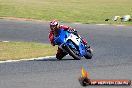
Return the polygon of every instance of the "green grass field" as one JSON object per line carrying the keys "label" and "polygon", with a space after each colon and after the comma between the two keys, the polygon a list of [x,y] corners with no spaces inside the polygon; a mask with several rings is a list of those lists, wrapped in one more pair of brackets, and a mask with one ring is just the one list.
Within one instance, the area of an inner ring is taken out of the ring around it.
{"label": "green grass field", "polygon": [[9,60],[23,59],[42,57],[46,56],[55,55],[57,48],[58,47],[54,47],[48,44],[37,43],[27,42],[0,42],[0,61]]}
{"label": "green grass field", "polygon": [[[61,21],[69,22],[73,22],[90,23],[106,23],[108,22],[103,21],[107,18],[111,19],[116,15],[120,15],[120,16],[129,14],[130,15],[132,16],[132,0],[0,0],[0,16],[3,17],[8,17],[27,18],[37,19],[42,20],[46,20],[57,19]],[[123,22],[126,24],[132,24],[132,22]],[[111,21],[109,22],[108,23],[117,23],[115,22]],[[118,23],[120,23],[121,22],[117,22]]]}

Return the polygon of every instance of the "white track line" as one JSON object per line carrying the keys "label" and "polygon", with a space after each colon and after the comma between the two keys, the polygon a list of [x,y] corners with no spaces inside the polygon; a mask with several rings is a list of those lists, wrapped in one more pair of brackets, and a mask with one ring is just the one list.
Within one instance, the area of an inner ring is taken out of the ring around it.
{"label": "white track line", "polygon": [[47,57],[42,57],[34,58],[26,59],[14,60],[1,61],[0,62],[1,63],[7,63],[14,62],[27,61],[40,60],[42,60],[48,58],[55,58],[55,56],[45,56]]}
{"label": "white track line", "polygon": [[126,26],[124,25],[115,25],[118,26]]}
{"label": "white track line", "polygon": [[[95,24],[101,26],[109,25],[111,24]],[[113,23],[113,26],[120,26],[118,27],[123,26],[127,26],[125,25],[119,25],[121,24],[114,25]]]}
{"label": "white track line", "polygon": [[95,24],[98,25],[102,25],[100,26],[105,25],[110,25],[108,24]]}
{"label": "white track line", "polygon": [[11,42],[9,41],[0,41],[1,42]]}

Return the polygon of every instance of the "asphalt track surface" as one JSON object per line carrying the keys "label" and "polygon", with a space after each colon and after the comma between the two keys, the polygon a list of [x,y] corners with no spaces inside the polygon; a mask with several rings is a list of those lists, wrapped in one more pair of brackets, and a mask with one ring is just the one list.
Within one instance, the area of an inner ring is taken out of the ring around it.
{"label": "asphalt track surface", "polygon": [[[87,60],[83,58],[80,60],[73,60],[72,57],[65,57],[64,60],[59,61],[54,58],[49,58],[41,60],[29,61],[24,61],[8,63],[1,63],[0,66],[0,88],[84,88],[79,84],[78,79],[80,75],[81,77],[81,68],[84,67],[84,69],[88,71],[90,80],[91,79],[128,79],[132,80],[132,27],[130,26],[117,26],[105,25],[101,25],[75,24],[66,24],[73,27],[77,29],[80,34],[87,38],[94,51],[94,55],[92,60]],[[48,32],[49,30],[48,23],[30,22],[22,21],[18,21],[0,20],[0,40],[17,41],[27,41],[36,42],[49,43],[48,38]],[[132,86],[110,86],[112,87],[104,86],[90,86],[86,88],[131,88]]]}

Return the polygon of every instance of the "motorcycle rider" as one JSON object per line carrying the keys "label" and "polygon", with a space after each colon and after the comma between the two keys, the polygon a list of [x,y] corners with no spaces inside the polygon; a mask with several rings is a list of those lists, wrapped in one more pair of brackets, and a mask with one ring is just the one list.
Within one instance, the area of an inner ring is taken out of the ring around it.
{"label": "motorcycle rider", "polygon": [[[60,34],[56,33],[59,31],[56,31],[62,28],[67,31],[69,31],[76,35],[76,36],[80,37],[75,29],[72,28],[68,26],[60,25],[59,24],[57,20],[52,20],[50,23],[50,28],[49,39],[52,45],[55,46],[56,45],[54,41],[54,36],[58,36]],[[65,56],[67,55],[67,53],[63,51],[63,50],[58,47],[57,54],[56,53],[56,58],[60,60]],[[87,46],[87,42],[84,38],[83,40],[82,38],[83,42],[87,48],[90,48],[90,46]]]}

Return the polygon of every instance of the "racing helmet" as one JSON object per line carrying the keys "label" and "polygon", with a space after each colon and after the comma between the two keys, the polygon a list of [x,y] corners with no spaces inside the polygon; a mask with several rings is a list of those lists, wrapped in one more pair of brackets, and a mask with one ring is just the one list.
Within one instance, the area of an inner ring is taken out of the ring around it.
{"label": "racing helmet", "polygon": [[58,21],[54,20],[53,19],[50,23],[50,27],[52,31],[53,29],[53,31],[59,29],[57,28],[59,24]]}

